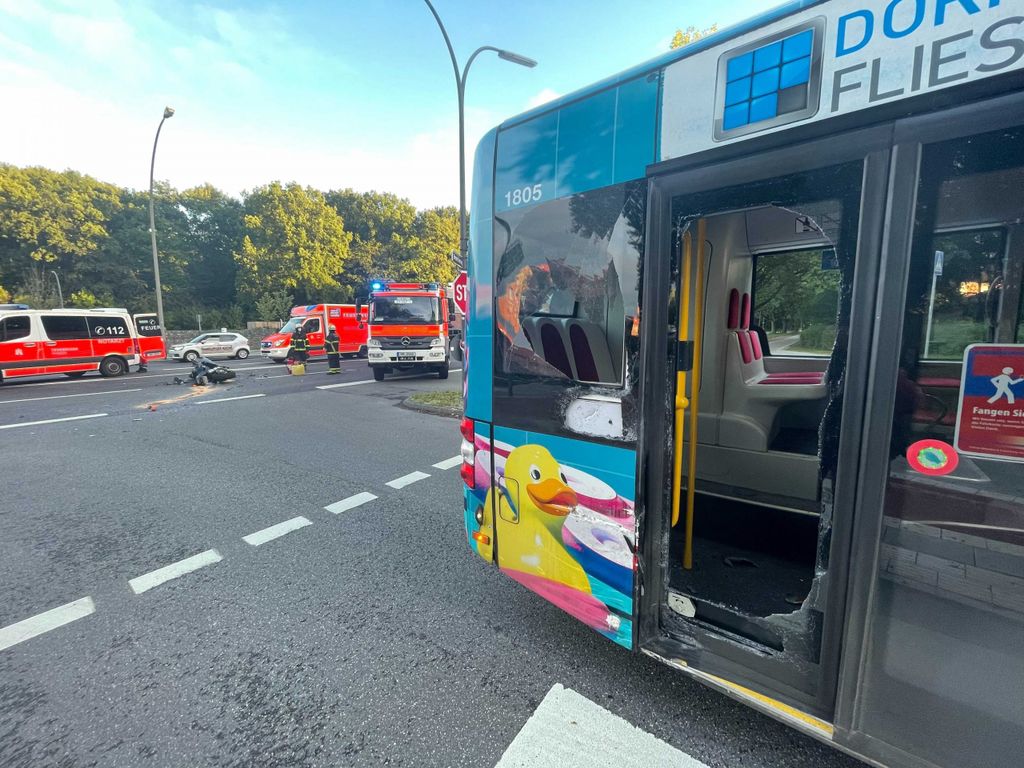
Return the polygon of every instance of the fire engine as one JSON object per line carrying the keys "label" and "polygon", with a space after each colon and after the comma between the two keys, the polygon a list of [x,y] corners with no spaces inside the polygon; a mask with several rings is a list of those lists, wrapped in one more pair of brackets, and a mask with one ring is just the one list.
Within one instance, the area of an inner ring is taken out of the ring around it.
{"label": "fire engine", "polygon": [[264,338],[260,345],[261,356],[278,363],[284,362],[291,344],[292,332],[301,326],[306,329],[308,351],[311,359],[324,356],[325,328],[333,327],[339,338],[339,352],[344,355],[365,355],[367,350],[366,308],[358,309],[354,304],[311,304],[292,307],[289,321],[278,331]]}
{"label": "fire engine", "polygon": [[381,381],[387,373],[395,371],[434,370],[442,380],[447,378],[449,370],[449,339],[455,314],[454,302],[445,289],[436,283],[401,283],[378,280],[371,283],[369,295],[366,301],[369,308],[368,362],[375,380]]}
{"label": "fire engine", "polygon": [[161,328],[155,314],[130,314],[125,308],[104,308],[100,309],[56,309],[52,310],[0,309],[0,381],[31,376],[62,374],[76,379],[91,371],[97,371],[104,376],[118,376],[129,372],[131,366],[167,357]]}

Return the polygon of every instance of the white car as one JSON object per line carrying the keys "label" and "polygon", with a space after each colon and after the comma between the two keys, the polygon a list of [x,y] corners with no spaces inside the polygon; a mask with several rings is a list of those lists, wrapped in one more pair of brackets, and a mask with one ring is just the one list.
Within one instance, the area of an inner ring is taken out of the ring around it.
{"label": "white car", "polygon": [[170,358],[177,360],[183,360],[190,363],[201,357],[216,358],[218,357],[244,359],[248,357],[250,353],[249,343],[247,338],[236,333],[219,332],[221,333],[203,333],[186,343],[172,346],[169,351]]}

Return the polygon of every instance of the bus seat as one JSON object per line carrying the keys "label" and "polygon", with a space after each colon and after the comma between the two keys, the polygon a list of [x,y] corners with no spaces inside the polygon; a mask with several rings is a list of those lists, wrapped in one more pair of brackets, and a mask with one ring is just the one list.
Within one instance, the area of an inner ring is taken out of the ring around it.
{"label": "bus seat", "polygon": [[572,318],[564,320],[569,340],[569,346],[578,376],[581,381],[614,383],[617,379],[610,352],[606,335],[603,329],[593,322]]}
{"label": "bus seat", "polygon": [[735,288],[731,290],[727,318],[727,328],[729,351],[726,356],[726,371],[722,414],[720,420],[719,445],[758,451],[767,451],[776,431],[776,418],[779,408],[788,403],[819,400],[826,396],[823,372],[802,372],[768,373],[764,367],[763,352],[756,334],[750,331],[750,295]]}
{"label": "bus seat", "polygon": [[540,318],[530,316],[522,318],[521,324],[524,335],[536,354],[543,357],[543,348],[541,342]]}
{"label": "bus seat", "polygon": [[570,363],[570,359],[563,338],[561,331],[557,324],[550,318],[543,318],[540,323],[540,332],[539,336],[544,360],[571,379],[575,378],[575,372]]}

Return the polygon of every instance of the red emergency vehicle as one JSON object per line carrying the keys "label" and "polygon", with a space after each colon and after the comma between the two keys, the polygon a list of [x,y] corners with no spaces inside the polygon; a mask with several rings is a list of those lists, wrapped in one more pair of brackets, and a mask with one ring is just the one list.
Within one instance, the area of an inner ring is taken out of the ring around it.
{"label": "red emergency vehicle", "polygon": [[72,377],[79,377],[90,371],[99,371],[102,376],[118,376],[129,372],[131,366],[167,357],[161,329],[155,314],[131,314],[124,308],[68,309],[43,310],[21,309],[0,311],[0,381],[31,376],[62,374]]}
{"label": "red emergency vehicle", "polygon": [[449,376],[449,341],[455,314],[454,302],[445,289],[434,283],[405,283],[374,281],[371,285],[367,303],[370,309],[369,318],[368,361],[376,381],[382,381],[386,373],[394,371],[434,370],[442,380]]}
{"label": "red emergency vehicle", "polygon": [[357,312],[357,306],[352,304],[312,304],[292,307],[289,321],[278,331],[264,338],[260,345],[261,356],[276,362],[284,362],[291,344],[292,332],[302,325],[306,329],[308,352],[311,359],[325,356],[324,347],[325,329],[333,326],[339,338],[339,350],[342,355],[365,355],[367,350],[366,307]]}

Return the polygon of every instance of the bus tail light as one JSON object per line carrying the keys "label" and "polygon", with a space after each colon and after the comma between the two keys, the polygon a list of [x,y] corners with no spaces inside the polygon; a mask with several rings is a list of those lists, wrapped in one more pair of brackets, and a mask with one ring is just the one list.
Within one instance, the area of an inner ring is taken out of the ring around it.
{"label": "bus tail light", "polygon": [[462,465],[460,471],[461,478],[467,487],[471,489],[475,489],[475,429],[474,422],[468,418],[463,418],[460,426],[460,430],[463,438],[461,445],[461,451]]}

